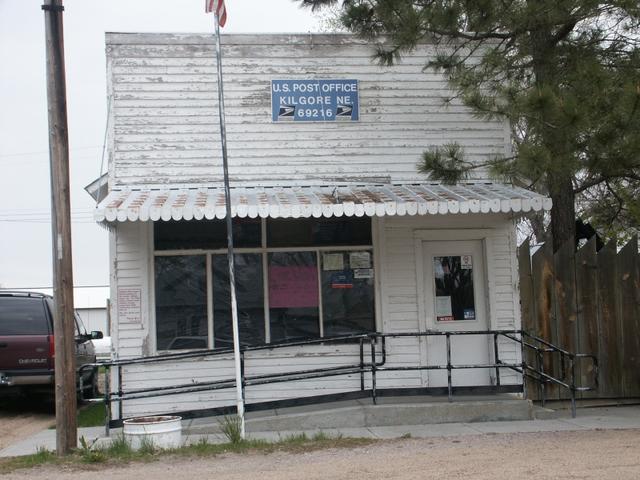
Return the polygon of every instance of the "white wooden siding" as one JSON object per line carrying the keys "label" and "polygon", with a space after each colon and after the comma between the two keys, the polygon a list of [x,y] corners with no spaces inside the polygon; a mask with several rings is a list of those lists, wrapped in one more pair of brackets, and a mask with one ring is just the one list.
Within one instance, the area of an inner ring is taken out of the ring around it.
{"label": "white wooden siding", "polygon": [[[517,312],[518,298],[514,271],[508,259],[515,255],[513,222],[508,216],[496,214],[480,215],[456,215],[425,217],[390,217],[376,223],[374,238],[380,244],[374,248],[380,258],[373,259],[379,279],[378,301],[381,306],[381,324],[383,332],[415,332],[421,329],[418,314],[418,293],[416,289],[416,263],[413,231],[428,229],[464,230],[469,229],[489,229],[491,233],[488,238],[487,276],[493,279],[489,287],[491,328],[510,329],[520,328]],[[311,347],[294,347],[282,350],[248,353],[246,361],[246,375],[254,375],[344,365],[357,365],[359,361],[358,345],[319,345]],[[193,360],[126,367],[123,376],[125,389],[154,387],[234,378],[232,357],[222,358]],[[143,298],[151,298],[149,277],[153,274],[152,265],[148,258],[150,235],[145,223],[127,223],[118,226],[118,251],[130,259],[117,262],[118,285],[143,285]],[[253,403],[353,391],[360,388],[360,375],[345,375],[317,379],[247,387],[246,402]],[[233,405],[235,400],[234,388],[218,391],[176,395],[126,401],[124,405],[124,417],[167,412],[175,412]],[[153,329],[149,324],[149,316],[145,315],[141,328],[129,328],[125,325],[118,324],[117,339],[120,358],[148,354],[145,346],[153,344]],[[387,341],[387,366],[414,366],[419,364],[421,357],[419,342],[413,338],[398,338]],[[424,386],[419,372],[379,372],[377,388],[414,388]],[[500,358],[507,362],[520,362],[520,351],[512,342],[500,340]],[[521,384],[519,376],[504,369],[500,374],[503,384]],[[370,388],[371,375],[365,374],[366,388]],[[369,360],[369,350],[365,345],[365,356]]]}
{"label": "white wooden siding", "polygon": [[[443,100],[451,95],[442,76],[422,68],[435,53],[431,45],[422,45],[393,67],[381,67],[371,61],[372,48],[348,35],[223,35],[223,60],[230,174],[235,185],[381,181],[421,180],[415,168],[424,150],[455,140],[463,146],[470,159],[477,161],[508,153],[508,130],[505,123],[477,118],[456,99],[446,106]],[[107,34],[109,93],[112,97],[111,186],[135,186],[167,184],[194,185],[221,181],[221,173],[215,56],[212,37],[207,35],[130,34]],[[271,79],[320,79],[325,78],[353,78],[359,80],[360,122],[271,123],[270,84]]]}
{"label": "white wooden siding", "polygon": [[[517,309],[519,302],[517,286],[517,272],[513,269],[512,264],[516,249],[513,235],[514,223],[508,216],[486,214],[484,215],[449,215],[442,217],[390,217],[385,220],[385,241],[386,247],[383,254],[383,267],[385,271],[385,288],[382,294],[382,302],[386,305],[385,314],[385,331],[418,331],[422,329],[418,317],[418,293],[416,289],[416,261],[414,241],[414,231],[419,229],[450,230],[488,229],[492,233],[486,237],[486,276],[488,280],[487,293],[489,300],[489,329],[520,329],[520,319]],[[518,363],[521,357],[520,350],[517,344],[506,339],[499,339],[499,356],[503,362]],[[501,375],[502,384],[517,384],[521,382],[519,375],[512,371],[502,370]],[[407,344],[407,351],[419,355],[418,348],[410,348]],[[414,357],[406,356],[408,361],[419,361]],[[456,240],[455,233],[449,240]]]}
{"label": "white wooden siding", "polygon": [[[111,318],[116,320],[112,322],[112,340],[117,357],[121,359],[137,357],[150,354],[149,337],[149,313],[151,306],[150,300],[149,275],[150,258],[149,253],[150,243],[149,224],[141,222],[128,222],[118,225],[117,229],[112,235],[112,249],[116,252],[111,257],[115,259],[112,265]],[[118,288],[141,288],[141,321],[128,323],[118,317]]]}

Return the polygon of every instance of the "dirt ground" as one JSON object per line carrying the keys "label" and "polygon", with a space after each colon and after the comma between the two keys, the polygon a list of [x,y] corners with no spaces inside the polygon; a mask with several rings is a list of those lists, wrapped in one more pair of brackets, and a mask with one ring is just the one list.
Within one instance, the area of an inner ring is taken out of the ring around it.
{"label": "dirt ground", "polygon": [[0,450],[20,440],[27,438],[36,433],[48,428],[55,423],[55,412],[53,403],[41,400],[30,400],[23,397],[0,398]]}
{"label": "dirt ground", "polygon": [[640,430],[602,430],[596,431],[481,435],[442,438],[389,440],[365,447],[350,449],[332,449],[302,453],[232,454],[206,459],[197,458],[167,457],[154,462],[125,465],[107,468],[96,466],[93,470],[63,469],[56,467],[42,467],[32,470],[16,472],[3,476],[3,480],[31,479],[35,480],[94,479],[98,471],[101,477],[116,480],[156,480],[161,477],[176,480],[201,478],[246,480],[250,479],[273,480],[360,479],[467,479],[488,480],[521,478],[540,480],[553,479],[636,480],[640,478]]}

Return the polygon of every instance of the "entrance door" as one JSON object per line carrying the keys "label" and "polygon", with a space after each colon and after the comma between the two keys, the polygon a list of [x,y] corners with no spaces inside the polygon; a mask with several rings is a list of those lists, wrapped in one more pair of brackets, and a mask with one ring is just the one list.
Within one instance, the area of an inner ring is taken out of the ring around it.
{"label": "entrance door", "polygon": [[[489,323],[487,318],[484,251],[481,240],[471,241],[427,241],[423,242],[424,274],[425,324],[424,329],[445,332],[488,330]],[[473,364],[486,364],[490,362],[490,339],[488,335],[451,335],[451,361],[452,365]],[[491,384],[490,369],[461,369],[452,371],[452,385],[457,386],[475,386]],[[427,336],[423,360],[429,365],[447,365],[446,336]],[[447,387],[447,370],[428,370],[423,378],[428,387]]]}

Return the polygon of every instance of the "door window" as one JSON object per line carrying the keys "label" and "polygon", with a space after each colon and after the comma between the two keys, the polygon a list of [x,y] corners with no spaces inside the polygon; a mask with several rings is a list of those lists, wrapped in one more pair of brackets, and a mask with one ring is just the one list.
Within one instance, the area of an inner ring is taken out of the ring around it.
{"label": "door window", "polygon": [[474,295],[473,272],[473,255],[467,255],[439,256],[433,257],[433,268],[435,292],[435,317],[438,322],[472,320],[476,320],[476,311]]}

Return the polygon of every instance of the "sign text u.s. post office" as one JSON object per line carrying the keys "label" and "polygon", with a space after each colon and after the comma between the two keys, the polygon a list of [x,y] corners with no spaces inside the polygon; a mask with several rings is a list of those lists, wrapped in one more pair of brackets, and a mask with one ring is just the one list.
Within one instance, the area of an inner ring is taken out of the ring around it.
{"label": "sign text u.s. post office", "polygon": [[271,80],[271,89],[272,122],[302,121],[323,122],[346,121],[359,121],[359,113],[358,81],[349,79],[322,79],[318,80]]}

